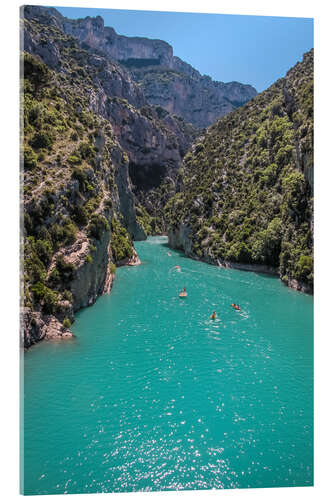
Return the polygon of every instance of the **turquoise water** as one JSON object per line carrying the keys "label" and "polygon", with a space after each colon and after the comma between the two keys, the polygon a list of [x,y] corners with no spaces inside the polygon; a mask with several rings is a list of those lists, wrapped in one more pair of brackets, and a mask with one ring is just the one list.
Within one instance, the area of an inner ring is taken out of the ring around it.
{"label": "turquoise water", "polygon": [[[313,485],[313,298],[287,288],[275,277],[218,268],[186,258],[166,246],[166,239],[156,237],[135,244],[142,262],[141,266],[120,268],[111,294],[98,299],[95,305],[78,313],[72,329],[77,336],[74,341],[42,342],[25,353],[24,462],[24,493],[35,494],[139,491],[182,489],[236,488]],[[185,285],[189,294],[186,299],[178,299],[178,293]],[[231,302],[242,304],[241,313],[231,309]],[[208,319],[214,309],[219,314],[215,321]]]}

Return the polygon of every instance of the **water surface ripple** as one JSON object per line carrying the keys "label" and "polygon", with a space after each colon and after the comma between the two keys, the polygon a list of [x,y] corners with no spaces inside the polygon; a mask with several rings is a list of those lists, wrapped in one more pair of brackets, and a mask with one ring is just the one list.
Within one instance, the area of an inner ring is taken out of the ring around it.
{"label": "water surface ripple", "polygon": [[[167,247],[165,238],[155,237],[135,244],[142,261],[142,266],[120,268],[111,294],[98,299],[95,305],[78,313],[73,329],[77,339],[66,342],[42,342],[25,353],[24,422],[24,494],[144,491],[179,489],[236,488],[313,485],[313,298],[288,289],[276,278],[259,274],[222,269],[188,259]],[[179,299],[178,293],[185,285],[189,294],[186,299]],[[242,311],[238,312],[231,308],[231,302],[241,303]],[[214,309],[219,314],[215,321],[208,319]]]}

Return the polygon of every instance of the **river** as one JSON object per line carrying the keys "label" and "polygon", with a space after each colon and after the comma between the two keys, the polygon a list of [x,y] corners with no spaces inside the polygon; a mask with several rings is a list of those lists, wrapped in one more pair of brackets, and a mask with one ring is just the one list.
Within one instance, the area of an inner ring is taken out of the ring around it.
{"label": "river", "polygon": [[[60,342],[42,342],[24,353],[24,493],[31,494],[145,491],[188,489],[306,486],[313,484],[313,297],[288,289],[276,277],[230,269],[219,268],[191,260],[167,247],[167,238],[152,237],[135,245],[142,262],[140,266],[119,268],[111,294],[100,297],[94,305],[79,312],[72,328],[77,338]],[[187,298],[181,300],[177,294],[185,286],[188,292]],[[242,306],[240,313],[230,306],[234,301]],[[214,309],[218,313],[215,321],[209,318]]]}

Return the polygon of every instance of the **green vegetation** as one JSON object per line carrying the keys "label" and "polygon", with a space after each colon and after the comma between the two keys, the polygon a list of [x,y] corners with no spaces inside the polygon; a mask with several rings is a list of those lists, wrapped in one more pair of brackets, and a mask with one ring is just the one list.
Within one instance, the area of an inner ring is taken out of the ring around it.
{"label": "green vegetation", "polygon": [[73,301],[73,296],[71,292],[71,291],[66,289],[63,293],[63,300],[64,300],[68,301],[72,303]]}
{"label": "green vegetation", "polygon": [[51,134],[45,131],[41,131],[43,132],[36,132],[34,136],[33,136],[31,140],[31,144],[34,149],[48,148],[52,148],[51,147],[53,143],[53,138]]}
{"label": "green vegetation", "polygon": [[284,282],[294,278],[312,287],[313,279],[313,237],[312,230],[313,208],[312,187],[313,129],[312,106],[313,84],[313,52],[306,54],[304,60],[289,71],[285,79],[280,80],[253,100],[210,127],[203,140],[194,147],[194,151],[186,155],[177,180],[178,191],[167,204],[165,210],[170,230],[175,229],[182,223],[190,228],[193,253],[200,258],[235,262],[263,264],[278,268]]}
{"label": "green vegetation", "polygon": [[99,214],[93,214],[90,221],[88,228],[88,235],[93,238],[100,240],[105,231],[109,230],[110,227],[106,219],[103,215]]}
{"label": "green vegetation", "polygon": [[152,218],[144,207],[138,203],[137,202],[136,209],[136,216],[137,220],[147,235],[149,235],[153,234],[152,224],[153,220],[153,218]]}
{"label": "green vegetation", "polygon": [[[85,232],[92,241],[101,239],[104,233],[110,226],[107,218],[113,208],[112,200],[117,198],[117,187],[114,180],[114,167],[110,159],[111,153],[116,144],[110,123],[84,109],[88,109],[89,83],[82,83],[88,76],[79,74],[80,80],[77,87],[63,75],[51,70],[38,58],[29,54],[24,54],[24,79],[22,83],[24,94],[22,113],[24,121],[24,147],[22,151],[22,159],[24,182],[24,281],[25,285],[24,304],[31,308],[48,314],[61,315],[59,300],[66,300],[73,304],[73,296],[69,289],[76,272],[74,266],[56,253],[76,242],[79,230]],[[132,254],[132,243],[127,237],[127,233],[120,224],[117,228],[117,255],[121,257]],[[97,166],[95,140],[100,133],[106,138],[100,161]],[[96,246],[90,244],[89,253],[81,265],[93,263]],[[76,53],[73,48],[65,57],[78,56],[85,65],[84,52]],[[106,188],[104,206],[101,207],[102,191],[104,184]],[[59,31],[55,27],[50,36],[59,36]],[[30,29],[35,30],[37,26],[32,24]],[[121,149],[120,158],[125,156]]]}
{"label": "green vegetation", "polygon": [[26,146],[24,149],[24,169],[31,169],[37,166],[37,155],[30,146]]}
{"label": "green vegetation", "polygon": [[57,309],[59,298],[59,294],[55,291],[52,290],[40,282],[36,282],[31,288],[32,295],[35,301],[36,302],[41,305],[42,311],[48,314],[54,314]]}
{"label": "green vegetation", "polygon": [[74,276],[75,269],[74,265],[70,263],[65,261],[63,257],[58,257],[56,261],[56,270],[57,270],[59,274],[59,278],[61,283],[64,284],[71,281],[73,278],[73,274]]}
{"label": "green vegetation", "polygon": [[124,227],[123,227],[118,219],[114,218],[111,225],[111,249],[114,260],[118,262],[126,258],[131,258],[133,254],[133,249],[132,242],[130,236]]}
{"label": "green vegetation", "polygon": [[303,281],[308,281],[313,280],[313,257],[309,255],[301,255],[298,261],[295,274],[295,277]]}
{"label": "green vegetation", "polygon": [[74,222],[80,226],[86,226],[88,222],[89,218],[89,215],[87,210],[84,206],[76,204],[73,208],[73,218]]}
{"label": "green vegetation", "polygon": [[26,79],[27,85],[28,88],[37,92],[40,86],[49,83],[51,79],[51,73],[45,64],[41,62],[38,58],[26,53],[24,56],[23,65],[24,63],[24,75]]}
{"label": "green vegetation", "polygon": [[115,274],[116,272],[116,265],[112,262],[110,262],[109,267],[111,274]]}
{"label": "green vegetation", "polygon": [[65,317],[63,321],[63,326],[65,329],[69,329],[71,325],[71,322],[69,318],[67,317]]}
{"label": "green vegetation", "polygon": [[62,225],[57,224],[53,224],[50,228],[50,233],[53,241],[56,248],[58,248],[63,245],[66,246],[74,243],[76,236],[78,230],[76,225],[72,222],[70,218],[65,218],[65,220],[62,220]]}
{"label": "green vegetation", "polygon": [[170,198],[175,194],[175,183],[169,179],[164,179],[158,187],[150,189],[149,191],[136,192],[137,201],[136,208],[136,215],[138,221],[145,231],[147,235],[166,234],[168,222],[166,217],[165,206]]}

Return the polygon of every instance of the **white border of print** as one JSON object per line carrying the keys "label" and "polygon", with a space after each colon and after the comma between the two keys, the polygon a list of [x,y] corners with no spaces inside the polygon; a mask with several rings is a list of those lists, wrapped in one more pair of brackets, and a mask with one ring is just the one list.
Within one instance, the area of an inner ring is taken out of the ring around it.
{"label": "white border of print", "polygon": [[[332,224],[329,217],[332,212],[331,194],[333,183],[332,175],[331,146],[332,116],[331,65],[332,34],[330,4],[323,0],[280,0],[276,2],[264,0],[207,0],[203,3],[198,0],[122,0],[121,4],[115,0],[33,1],[27,3],[42,5],[147,10],[194,12],[207,12],[233,14],[309,17],[315,17],[315,160],[316,164],[315,183],[315,405],[315,486],[307,488],[287,488],[236,490],[215,490],[157,493],[137,493],[129,498],[144,499],[180,498],[186,500],[194,498],[259,499],[299,499],[325,499],[329,497],[331,474],[332,427],[331,422],[332,409],[330,381],[332,377],[332,320],[329,316],[331,310],[329,285],[332,281],[331,261],[332,257]],[[2,473],[1,496],[7,500],[19,498],[19,357],[18,352],[19,228],[19,152],[18,120],[19,20],[19,0],[9,1],[2,6],[1,27],[1,95],[2,99],[1,118],[1,203],[1,301],[1,378],[2,386],[1,413],[1,455],[0,469]],[[113,494],[113,498],[127,498],[129,494]],[[92,499],[98,495],[89,494],[76,496]],[[47,495],[45,499],[56,497]]]}

